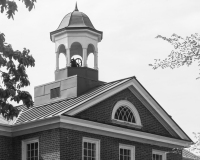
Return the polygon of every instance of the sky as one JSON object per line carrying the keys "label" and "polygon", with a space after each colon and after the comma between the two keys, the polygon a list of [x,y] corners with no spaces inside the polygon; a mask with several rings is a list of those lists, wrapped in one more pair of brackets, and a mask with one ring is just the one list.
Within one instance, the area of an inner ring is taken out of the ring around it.
{"label": "sky", "polygon": [[[120,0],[77,0],[79,10],[87,15],[97,30],[103,31],[103,40],[98,44],[99,66],[99,79],[103,81],[108,82],[132,76],[135,76],[157,101],[189,136],[193,138],[192,132],[200,132],[200,79],[196,80],[200,73],[198,65],[194,63],[190,68],[186,66],[176,69],[161,69],[153,70],[148,64],[153,63],[156,58],[164,59],[171,51],[174,47],[165,41],[154,38],[158,35],[162,35],[168,37],[175,33],[183,37],[189,36],[195,33],[200,33],[200,0],[128,0],[124,1]],[[13,19],[8,20],[5,14],[0,14],[0,31],[6,35],[6,42],[12,44],[13,49],[18,50],[25,48],[30,49],[32,55],[36,61],[36,66],[33,68],[28,68],[27,72],[31,83],[30,87],[25,88],[34,96],[34,86],[43,84],[54,81],[55,62],[56,63],[55,45],[50,39],[50,32],[56,30],[64,16],[68,13],[73,11],[75,6],[76,0],[37,0],[35,7],[30,13],[21,2],[18,2],[18,11]]]}

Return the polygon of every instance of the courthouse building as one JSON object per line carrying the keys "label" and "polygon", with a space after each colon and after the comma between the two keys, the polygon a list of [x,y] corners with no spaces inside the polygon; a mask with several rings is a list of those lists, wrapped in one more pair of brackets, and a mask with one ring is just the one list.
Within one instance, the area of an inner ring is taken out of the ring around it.
{"label": "courthouse building", "polygon": [[[55,77],[55,81],[40,85],[34,88],[34,106],[29,109],[22,106],[18,107],[21,111],[16,120],[11,124],[0,124],[0,160],[182,160],[182,153],[174,152],[175,148],[182,149],[191,145],[192,141],[165,110],[159,104],[137,79],[135,76],[122,79],[111,82],[104,82],[99,80],[98,73],[98,56],[101,56],[101,51],[98,47],[98,43],[102,41],[103,37],[103,32],[96,29],[95,28],[87,15],[79,11],[76,5],[74,11],[65,16],[56,30],[50,33],[50,40],[55,43],[55,57],[56,64]],[[66,58],[66,68],[59,69],[59,58],[60,54],[64,54]],[[87,59],[90,54],[94,54],[94,68],[89,68],[87,64]]]}

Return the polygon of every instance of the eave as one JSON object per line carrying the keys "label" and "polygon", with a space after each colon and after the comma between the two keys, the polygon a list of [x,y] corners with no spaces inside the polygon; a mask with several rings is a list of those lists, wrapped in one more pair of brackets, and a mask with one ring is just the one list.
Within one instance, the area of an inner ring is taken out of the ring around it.
{"label": "eave", "polygon": [[55,35],[61,32],[67,31],[71,31],[76,30],[74,31],[84,30],[88,30],[94,32],[99,35],[100,35],[100,42],[103,38],[103,32],[101,31],[99,31],[95,29],[88,27],[66,27],[64,28],[50,32],[50,38],[52,42],[53,40],[54,35]]}
{"label": "eave", "polygon": [[21,124],[10,126],[0,126],[0,135],[11,137],[14,137],[26,134],[29,134],[41,131],[43,131],[56,128],[63,128],[81,131],[112,137],[117,138],[144,143],[155,145],[163,146],[171,148],[176,148],[189,147],[192,143],[189,141],[166,137],[152,134],[139,131],[137,131],[129,129],[123,129],[123,130],[119,127],[109,125],[95,122],[76,118],[67,116],[55,116],[57,117],[53,117],[49,118]]}

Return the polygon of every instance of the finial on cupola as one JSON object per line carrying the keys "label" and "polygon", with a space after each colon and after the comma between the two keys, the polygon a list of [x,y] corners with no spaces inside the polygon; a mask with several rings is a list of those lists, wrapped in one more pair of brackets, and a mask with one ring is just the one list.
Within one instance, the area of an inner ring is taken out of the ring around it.
{"label": "finial on cupola", "polygon": [[79,11],[77,5],[77,1],[76,3],[74,12],[75,11]]}

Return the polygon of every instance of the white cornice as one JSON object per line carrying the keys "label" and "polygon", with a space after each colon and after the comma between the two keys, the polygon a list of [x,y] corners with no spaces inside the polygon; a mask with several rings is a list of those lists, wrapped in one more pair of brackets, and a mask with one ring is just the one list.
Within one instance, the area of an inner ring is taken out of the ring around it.
{"label": "white cornice", "polygon": [[[134,141],[138,141],[136,139],[140,140],[141,139],[146,140],[141,142],[145,143],[155,142],[164,143],[170,145],[186,147],[189,147],[191,144],[191,142],[176,139],[162,136],[157,135],[129,129],[125,129],[120,127],[113,126],[105,124],[79,119],[65,116],[61,116],[61,122],[63,122],[65,124],[70,124],[75,126],[78,128],[77,126],[83,127],[88,129],[86,130],[88,133],[91,128],[93,134],[96,129],[98,131],[97,134],[103,133],[107,135],[111,135],[113,137],[118,137],[124,139],[126,136],[126,139]],[[156,143],[152,143],[154,144]],[[101,132],[102,131],[104,132]]]}
{"label": "white cornice", "polygon": [[12,135],[12,129],[10,125],[4,124],[0,124],[0,135],[11,137]]}
{"label": "white cornice", "polygon": [[188,137],[180,128],[168,115],[159,105],[149,94],[138,82],[136,79],[131,80],[133,81],[133,85],[139,92],[147,101],[158,113],[170,126],[181,138],[187,140],[191,140]]}
{"label": "white cornice", "polygon": [[57,128],[64,128],[87,132],[95,134],[103,135],[107,136],[112,137],[134,141],[142,143],[146,143],[156,145],[174,148],[175,147],[189,147],[191,144],[191,142],[166,137],[152,134],[133,130],[129,129],[126,129],[114,126],[104,124],[76,118],[65,116],[55,116],[57,117],[53,117],[45,119],[25,123],[12,126],[2,125],[0,127],[0,135],[8,136],[10,137],[14,137],[26,134],[29,134],[41,131]]}
{"label": "white cornice", "polygon": [[171,135],[178,138],[179,136],[177,134],[166,122],[157,112],[152,106],[151,108],[151,105],[146,101],[144,97],[142,97],[136,89],[132,86],[130,86],[129,89],[140,101],[155,117],[165,128]]}
{"label": "white cornice", "polygon": [[18,136],[20,135],[33,133],[37,132],[51,129],[55,128],[59,128],[60,124],[60,116],[54,116],[56,117],[45,118],[47,119],[42,119],[30,122],[14,125],[12,127],[12,134],[13,138],[14,136]]}
{"label": "white cornice", "polygon": [[60,30],[62,31],[57,32],[52,35],[50,35],[52,39],[53,42],[55,42],[56,37],[60,37],[58,36],[70,33],[77,33],[75,34],[80,33],[89,33],[93,35],[98,37],[98,40],[100,43],[101,39],[101,34],[92,30],[88,29],[77,29],[79,30],[75,29],[71,30],[67,30],[63,28],[63,29]]}

